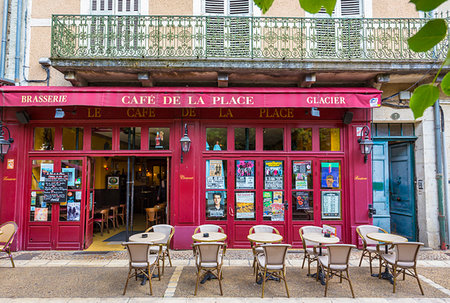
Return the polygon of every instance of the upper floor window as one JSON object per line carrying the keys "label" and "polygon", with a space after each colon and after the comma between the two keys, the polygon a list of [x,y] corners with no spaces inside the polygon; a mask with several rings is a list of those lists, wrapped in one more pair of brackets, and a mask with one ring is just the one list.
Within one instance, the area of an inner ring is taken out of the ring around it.
{"label": "upper floor window", "polygon": [[140,0],[91,0],[90,7],[91,13],[94,14],[117,15],[122,15],[139,14],[139,12],[141,7]]}
{"label": "upper floor window", "polygon": [[203,0],[203,11],[205,14],[224,15],[250,15],[252,12],[252,0]]}

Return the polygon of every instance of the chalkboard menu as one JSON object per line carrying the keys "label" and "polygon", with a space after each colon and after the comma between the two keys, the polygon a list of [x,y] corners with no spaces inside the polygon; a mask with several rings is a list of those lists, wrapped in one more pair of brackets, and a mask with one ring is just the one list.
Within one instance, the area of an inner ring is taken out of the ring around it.
{"label": "chalkboard menu", "polygon": [[44,191],[44,202],[49,203],[56,203],[67,202],[68,175],[64,173],[51,173],[45,178]]}

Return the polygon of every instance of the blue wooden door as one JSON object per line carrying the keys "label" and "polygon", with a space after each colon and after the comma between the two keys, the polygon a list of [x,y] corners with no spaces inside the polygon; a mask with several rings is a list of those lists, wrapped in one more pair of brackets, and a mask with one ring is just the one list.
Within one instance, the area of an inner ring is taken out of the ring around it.
{"label": "blue wooden door", "polygon": [[373,215],[373,224],[382,228],[389,232],[390,230],[390,222],[389,199],[389,156],[388,141],[374,141],[372,157],[372,162],[373,202],[373,206],[377,213]]}
{"label": "blue wooden door", "polygon": [[410,241],[416,241],[416,222],[415,201],[415,197],[413,179],[413,172],[412,145],[411,143],[397,143],[389,146],[390,170],[390,204],[391,226],[391,232],[400,235],[405,236]]}

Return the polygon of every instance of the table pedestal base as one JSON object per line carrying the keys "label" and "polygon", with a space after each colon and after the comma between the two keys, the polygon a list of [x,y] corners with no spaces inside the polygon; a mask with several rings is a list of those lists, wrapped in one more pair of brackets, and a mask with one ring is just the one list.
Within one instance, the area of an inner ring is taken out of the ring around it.
{"label": "table pedestal base", "polygon": [[[322,270],[319,270],[319,280],[322,285],[325,285],[326,284],[325,279],[325,277]],[[317,277],[317,273],[313,273],[315,274],[307,274],[307,276],[309,276],[315,279]]]}
{"label": "table pedestal base", "polygon": [[[280,279],[268,273],[267,272],[266,276],[268,280],[280,281]],[[256,283],[259,285],[261,285],[263,281],[263,274],[259,273],[258,275],[258,279]]]}
{"label": "table pedestal base", "polygon": [[207,274],[206,272],[203,278],[200,282],[202,284],[206,283],[206,281],[214,279],[218,279],[217,278],[215,275],[208,271]]}
{"label": "table pedestal base", "polygon": [[[393,283],[393,275],[389,272],[390,271],[386,268],[384,272],[381,273],[381,277],[382,279],[389,280],[392,285]],[[375,277],[379,277],[379,274],[373,274],[370,276]]]}

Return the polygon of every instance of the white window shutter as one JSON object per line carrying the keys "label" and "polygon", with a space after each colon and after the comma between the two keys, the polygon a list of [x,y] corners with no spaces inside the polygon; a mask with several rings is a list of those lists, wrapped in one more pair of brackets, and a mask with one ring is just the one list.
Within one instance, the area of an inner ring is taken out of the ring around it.
{"label": "white window shutter", "polygon": [[362,17],[362,9],[361,0],[340,0],[340,3],[341,17]]}
{"label": "white window shutter", "polygon": [[139,14],[140,6],[140,0],[91,0],[91,13],[97,15],[135,15]]}
{"label": "white window shutter", "polygon": [[204,1],[205,5],[205,9],[204,10],[205,14],[218,14],[222,15],[225,14],[225,0],[206,0]]}
{"label": "white window shutter", "polygon": [[229,0],[229,14],[232,15],[249,15],[250,13],[250,9],[251,5],[250,0]]}

